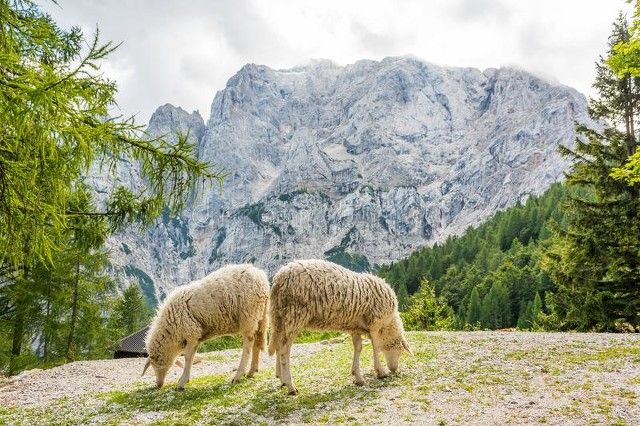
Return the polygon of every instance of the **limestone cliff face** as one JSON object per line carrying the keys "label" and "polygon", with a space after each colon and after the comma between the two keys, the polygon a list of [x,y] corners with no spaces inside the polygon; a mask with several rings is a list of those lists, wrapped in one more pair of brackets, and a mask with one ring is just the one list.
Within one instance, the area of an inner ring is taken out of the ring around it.
{"label": "limestone cliff face", "polygon": [[[200,115],[165,104],[152,116],[148,130],[155,135],[187,132],[197,147],[198,157],[230,171],[221,193],[217,187],[206,191],[177,218],[165,215],[158,225],[144,234],[129,230],[110,239],[114,268],[123,277],[133,277],[157,295],[230,262],[253,262],[271,273],[290,259],[312,257],[326,258],[361,269],[402,258],[414,250],[459,233],[530,194],[543,192],[551,183],[561,179],[569,163],[558,155],[558,144],[573,145],[575,137],[574,121],[590,124],[585,97],[569,87],[553,84],[525,72],[509,68],[481,70],[469,68],[444,68],[409,57],[365,60],[343,67],[321,60],[302,67],[279,71],[253,64],[244,66],[214,98],[206,125]],[[140,184],[133,165],[120,172],[135,185]]]}

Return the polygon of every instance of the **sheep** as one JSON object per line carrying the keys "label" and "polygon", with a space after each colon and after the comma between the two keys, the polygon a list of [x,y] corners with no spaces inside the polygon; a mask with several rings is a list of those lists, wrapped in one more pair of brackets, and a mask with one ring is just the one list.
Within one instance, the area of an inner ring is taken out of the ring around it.
{"label": "sheep", "polygon": [[404,350],[411,352],[404,335],[403,325],[398,312],[398,305],[394,290],[382,279],[367,273],[356,273],[333,263],[321,260],[298,260],[285,265],[274,275],[271,293],[271,307],[270,320],[272,328],[268,354],[277,353],[276,374],[291,395],[297,394],[290,372],[290,352],[292,343],[298,332],[304,328],[341,331],[351,334],[354,350],[352,368],[355,385],[363,385],[364,381],[360,371],[359,359],[362,348],[362,335],[368,335],[372,341],[374,369],[378,378],[384,378],[389,374],[380,363],[379,352],[383,353],[390,371],[394,374],[398,368],[400,353]]}
{"label": "sheep", "polygon": [[150,328],[145,341],[148,357],[142,373],[143,376],[150,364],[155,370],[157,388],[162,387],[168,370],[174,363],[178,355],[184,352],[185,362],[182,375],[177,384],[177,389],[182,391],[189,380],[192,363],[199,343],[216,336],[241,334],[243,338],[243,346],[240,362],[232,383],[238,382],[244,374],[247,366],[249,355],[252,354],[251,367],[247,376],[251,377],[258,369],[260,351],[266,349],[266,336],[268,325],[269,283],[267,276],[263,271],[248,264],[226,266],[201,279],[174,289],[159,308]]}

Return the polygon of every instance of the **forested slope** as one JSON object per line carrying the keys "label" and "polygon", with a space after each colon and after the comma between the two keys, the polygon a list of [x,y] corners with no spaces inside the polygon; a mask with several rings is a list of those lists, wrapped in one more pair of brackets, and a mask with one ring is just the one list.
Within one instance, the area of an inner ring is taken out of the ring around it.
{"label": "forested slope", "polygon": [[[551,228],[563,221],[564,215],[561,206],[568,190],[560,184],[555,184],[541,196],[529,198],[526,202],[500,212],[477,228],[470,228],[461,236],[450,237],[446,242],[419,250],[406,259],[381,268],[379,274],[389,281],[398,294],[401,309],[406,310],[419,299],[429,298],[432,291],[437,299],[433,306],[439,306],[437,317],[445,320],[444,324],[451,327],[480,326],[492,329],[517,326],[519,318],[521,328],[532,328],[533,310],[540,310],[545,293],[554,288],[549,276],[542,268],[543,252],[545,246],[552,236]],[[417,327],[433,328],[437,318],[408,318]],[[452,321],[446,322],[448,316]]]}

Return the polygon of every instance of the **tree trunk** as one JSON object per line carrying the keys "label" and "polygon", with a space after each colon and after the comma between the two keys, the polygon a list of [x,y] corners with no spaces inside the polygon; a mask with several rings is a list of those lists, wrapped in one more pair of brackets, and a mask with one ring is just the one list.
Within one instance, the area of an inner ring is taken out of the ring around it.
{"label": "tree trunk", "polygon": [[[15,314],[13,322],[12,339],[12,345],[9,369],[11,373],[17,371],[16,358],[20,356],[22,351],[22,344],[24,339],[25,329],[25,317],[27,306],[27,301],[23,292],[18,291],[18,295],[15,304]],[[18,287],[24,284],[28,276],[28,269],[24,264],[21,268],[22,275],[16,278]]]}
{"label": "tree trunk", "polygon": [[50,331],[51,323],[50,325],[51,317],[51,289],[52,285],[50,282],[47,287],[46,312],[44,327],[43,332],[43,357],[46,362],[49,356],[49,350],[48,352],[50,337],[51,339],[51,329]]}
{"label": "tree trunk", "polygon": [[12,345],[10,365],[9,369],[11,374],[17,370],[17,366],[15,364],[16,360],[21,354],[22,343],[24,338],[24,322],[25,318],[24,311],[24,307],[22,301],[18,301],[16,308],[16,312],[13,323]]}
{"label": "tree trunk", "polygon": [[76,265],[76,274],[74,282],[74,288],[72,304],[72,313],[70,327],[67,341],[67,345],[65,357],[67,361],[70,361],[71,350],[73,343],[76,323],[77,319],[78,301],[79,292],[80,270],[80,259],[78,254]]}

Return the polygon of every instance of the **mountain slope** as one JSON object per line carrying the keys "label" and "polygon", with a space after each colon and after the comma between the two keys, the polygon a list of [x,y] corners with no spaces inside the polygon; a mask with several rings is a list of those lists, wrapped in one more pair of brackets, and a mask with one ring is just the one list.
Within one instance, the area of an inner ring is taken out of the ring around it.
{"label": "mountain slope", "polygon": [[187,130],[198,149],[198,156],[231,172],[221,192],[214,188],[190,205],[180,218],[165,217],[160,225],[141,236],[136,232],[123,233],[110,240],[115,270],[157,290],[155,296],[229,262],[250,261],[272,272],[291,258],[324,257],[361,269],[395,260],[425,245],[446,239],[530,194],[543,192],[551,183],[560,179],[568,164],[557,153],[558,144],[573,145],[575,121],[590,124],[585,97],[567,86],[552,84],[523,71],[507,68],[495,69],[445,68],[407,57],[365,60],[343,67],[324,60],[284,71],[251,64],[242,68],[215,97],[207,124],[199,116],[165,104],[153,115],[148,129],[153,135]]}

